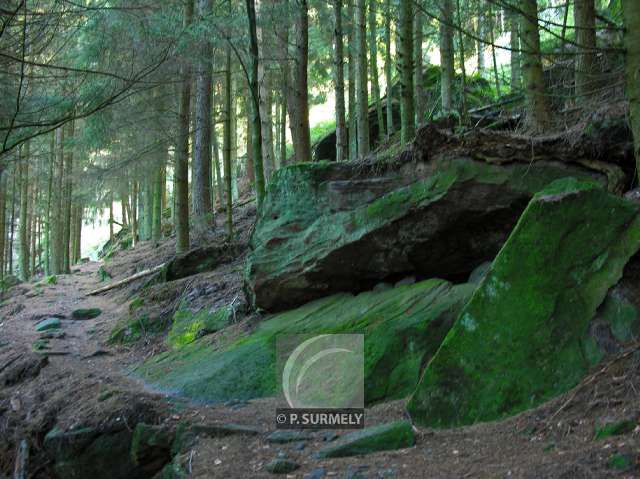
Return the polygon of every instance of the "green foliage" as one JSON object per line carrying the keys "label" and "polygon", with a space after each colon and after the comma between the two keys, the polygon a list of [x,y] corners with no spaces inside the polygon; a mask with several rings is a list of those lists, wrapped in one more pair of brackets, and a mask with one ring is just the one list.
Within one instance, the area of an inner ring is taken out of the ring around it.
{"label": "green foliage", "polygon": [[222,329],[229,324],[233,317],[234,312],[231,306],[223,307],[214,311],[210,311],[206,308],[195,313],[189,309],[186,305],[182,305],[175,313],[173,319],[173,324],[169,332],[167,340],[170,345],[175,348],[179,348],[191,343],[197,339],[208,334],[214,333]]}

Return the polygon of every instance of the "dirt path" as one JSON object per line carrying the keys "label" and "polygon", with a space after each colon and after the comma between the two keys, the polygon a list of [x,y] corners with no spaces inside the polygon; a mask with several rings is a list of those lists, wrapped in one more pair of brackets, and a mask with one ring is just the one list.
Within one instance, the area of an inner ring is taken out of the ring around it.
{"label": "dirt path", "polygon": [[[43,435],[54,427],[71,430],[89,425],[134,421],[150,417],[157,423],[171,428],[185,420],[214,429],[204,433],[175,459],[195,478],[229,478],[276,477],[265,470],[265,464],[281,455],[301,466],[285,476],[291,478],[347,478],[552,477],[556,478],[593,477],[640,477],[640,425],[621,434],[598,440],[594,438],[595,426],[601,423],[640,419],[640,356],[630,355],[586,385],[537,409],[503,421],[447,431],[417,430],[417,444],[412,448],[352,458],[320,460],[314,454],[333,437],[317,431],[306,440],[283,444],[270,443],[265,436],[274,430],[274,400],[268,399],[218,406],[197,404],[154,392],[126,372],[152,351],[153,345],[128,349],[109,346],[105,341],[117,320],[126,315],[128,304],[121,291],[89,298],[85,293],[101,285],[97,273],[100,263],[88,263],[75,268],[73,275],[60,275],[56,285],[20,285],[12,289],[0,307],[0,379],[5,365],[27,358],[32,366],[43,357],[30,352],[39,335],[34,326],[43,318],[59,315],[64,338],[49,340],[48,364],[39,364],[37,373],[26,368],[16,382],[0,384],[0,475],[12,470],[15,447],[26,436],[32,444],[30,477],[51,477],[50,461],[42,449]],[[404,418],[404,401],[397,401],[367,409],[367,425]],[[222,434],[214,427],[230,423],[245,425],[256,430],[256,434]],[[100,308],[102,312],[96,319],[69,320],[72,311],[79,308]]]}

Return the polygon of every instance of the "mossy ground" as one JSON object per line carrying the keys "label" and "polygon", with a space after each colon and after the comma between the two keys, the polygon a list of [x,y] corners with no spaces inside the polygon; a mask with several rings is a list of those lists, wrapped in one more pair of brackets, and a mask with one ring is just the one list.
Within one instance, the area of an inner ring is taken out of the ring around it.
{"label": "mossy ground", "polygon": [[365,337],[365,398],[368,403],[405,396],[411,392],[419,377],[422,365],[434,353],[458,312],[473,290],[471,285],[454,286],[443,280],[429,280],[420,283],[357,295],[339,294],[310,303],[300,308],[273,316],[261,322],[253,332],[231,342],[224,341],[224,331],[221,337],[200,339],[177,350],[158,355],[140,366],[135,372],[155,386],[203,401],[221,401],[269,396],[277,394],[276,367],[276,339],[279,334],[363,333]]}
{"label": "mossy ground", "polygon": [[640,246],[639,206],[605,192],[591,183],[569,179],[556,182],[533,199],[487,274],[426,370],[408,406],[413,419],[423,425],[446,427],[499,418],[529,408],[573,387],[588,371],[590,363],[585,345],[589,323],[610,288],[619,281],[625,264]]}

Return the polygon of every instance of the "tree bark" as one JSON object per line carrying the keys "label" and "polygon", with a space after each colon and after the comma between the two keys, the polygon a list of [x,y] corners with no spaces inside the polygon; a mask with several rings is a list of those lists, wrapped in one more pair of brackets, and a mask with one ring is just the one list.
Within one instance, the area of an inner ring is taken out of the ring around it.
{"label": "tree bark", "polygon": [[460,0],[456,0],[456,5],[458,21],[458,40],[460,57],[461,77],[461,104],[460,113],[463,123],[466,122],[467,112],[466,81],[465,52],[465,46],[463,36],[463,29],[462,31],[463,22],[460,3]]}
{"label": "tree bark", "polygon": [[[198,63],[196,76],[195,135],[193,165],[192,195],[193,201],[193,215],[204,225],[211,225],[213,221],[213,214],[211,202],[211,136],[212,74],[211,45],[208,39],[202,37],[199,42],[200,59]],[[198,0],[198,14],[201,20],[212,12],[213,0]]]}
{"label": "tree bark", "polygon": [[415,110],[414,95],[413,72],[413,3],[409,1],[401,2],[400,9],[400,24],[401,54],[400,59],[401,63],[401,99],[402,103],[401,114],[401,143],[405,144],[411,141],[415,135]]}
{"label": "tree bark", "polygon": [[272,116],[272,104],[273,98],[271,80],[271,73],[268,69],[266,63],[266,58],[273,42],[271,36],[265,27],[268,23],[267,12],[262,7],[263,1],[258,0],[256,3],[256,12],[257,20],[256,31],[258,39],[259,56],[258,67],[258,79],[260,94],[260,115],[262,138],[263,163],[265,183],[268,184],[272,173],[275,169],[275,158],[273,137],[272,130],[273,121]]}
{"label": "tree bark", "polygon": [[44,269],[47,276],[51,274],[51,251],[52,247],[51,243],[52,239],[51,234],[51,221],[52,217],[51,213],[53,193],[53,184],[54,178],[56,157],[55,154],[55,132],[52,132],[50,141],[49,164],[47,183],[47,202],[45,216],[45,234],[45,254]]}
{"label": "tree bark", "polygon": [[224,172],[226,188],[226,212],[227,232],[229,241],[233,240],[232,193],[232,173],[231,169],[232,141],[232,129],[233,125],[232,118],[232,101],[233,91],[231,69],[231,52],[229,47],[226,52],[225,79],[225,117],[224,140],[223,154]]}
{"label": "tree bark", "polygon": [[390,137],[394,131],[393,108],[392,84],[393,80],[393,66],[391,46],[392,28],[391,0],[385,0],[385,71],[386,93],[386,129],[387,137]]}
{"label": "tree bark", "polygon": [[596,55],[596,13],[594,0],[575,0],[574,5],[574,20],[576,31],[576,43],[578,46],[578,54],[575,64],[575,87],[577,100],[580,101],[592,91],[595,89],[594,80],[594,70]]}
{"label": "tree bark", "polygon": [[521,5],[522,14],[521,19],[521,42],[523,53],[523,61],[522,66],[525,85],[525,93],[528,105],[528,121],[533,131],[542,132],[548,130],[551,125],[551,112],[549,107],[543,75],[540,48],[540,41],[537,12],[537,0],[522,0]]}
{"label": "tree bark", "polygon": [[445,114],[450,113],[453,109],[453,93],[454,71],[453,25],[453,11],[452,0],[443,0],[441,7],[441,19],[439,27],[440,35],[441,76],[441,91],[442,109]]}
{"label": "tree bark", "polygon": [[355,52],[357,48],[356,41],[354,15],[354,0],[347,0],[347,16],[348,20],[347,31],[347,35],[348,47],[347,51],[348,71],[348,140],[349,160],[352,161],[356,159],[358,155],[357,150],[358,146],[357,133],[356,83],[356,57]]}
{"label": "tree bark", "polygon": [[62,216],[64,173],[64,127],[59,127],[56,131],[56,168],[53,193],[53,206],[51,220],[51,274],[62,274],[63,262],[63,239]]}
{"label": "tree bark", "polygon": [[252,120],[252,146],[256,196],[257,207],[260,208],[264,200],[265,190],[265,185],[263,161],[262,146],[262,136],[260,114],[260,96],[258,80],[259,62],[259,55],[255,6],[255,0],[246,0],[249,24],[251,65],[249,82],[251,102],[252,106],[251,110]]}
{"label": "tree bark", "polygon": [[376,4],[378,0],[369,0],[369,31],[369,75],[371,79],[371,92],[375,106],[378,125],[378,139],[380,143],[385,139],[385,129],[380,90],[378,72],[378,50],[377,21]]}
{"label": "tree bark", "polygon": [[520,53],[520,36],[519,29],[518,14],[514,12],[510,12],[509,15],[510,37],[510,65],[511,69],[510,74],[510,87],[512,93],[521,89],[521,76]]}
{"label": "tree bark", "polygon": [[357,86],[357,125],[358,159],[364,158],[369,152],[369,143],[368,98],[368,80],[366,30],[367,26],[366,19],[366,0],[356,0],[356,22],[357,66],[356,70]]}
{"label": "tree bark", "polygon": [[414,87],[416,122],[416,128],[426,119],[426,99],[424,93],[423,62],[423,55],[422,48],[424,36],[423,29],[423,12],[419,5],[415,10],[414,35]]}
{"label": "tree bark", "polygon": [[0,172],[0,281],[4,280],[5,262],[5,248],[7,231],[6,226],[6,209],[7,187],[8,182],[7,179],[8,173],[5,169]]}
{"label": "tree bark", "polygon": [[[176,224],[176,252],[182,253],[188,250],[190,242],[189,237],[189,127],[191,112],[191,66],[186,58],[182,70],[182,83],[180,87],[180,105],[178,111],[178,135],[175,154],[175,168],[174,172],[175,184],[176,210],[175,218]],[[193,0],[186,0],[182,24],[186,30],[193,20]]]}
{"label": "tree bark", "polygon": [[30,142],[23,144],[21,158],[19,158],[20,188],[19,246],[20,278],[24,281],[28,281],[30,277],[29,242],[28,236],[29,228],[29,217],[28,213],[29,203],[29,170],[30,148]]}
{"label": "tree bark", "polygon": [[311,152],[309,118],[308,91],[308,0],[297,0],[297,8],[295,12],[295,31],[293,63],[293,80],[290,86],[288,103],[290,120],[290,126],[296,162],[311,161],[312,157]]}
{"label": "tree bark", "polygon": [[636,163],[636,173],[640,182],[640,3],[635,0],[622,0],[622,4],[625,28],[624,41],[626,49],[625,58],[626,93],[629,100],[630,122],[634,140],[634,148]]}
{"label": "tree bark", "polygon": [[346,160],[348,156],[348,149],[345,112],[344,75],[344,47],[343,43],[342,10],[343,0],[334,0],[334,16],[335,22],[334,27],[334,77],[336,100],[336,161],[340,162]]}

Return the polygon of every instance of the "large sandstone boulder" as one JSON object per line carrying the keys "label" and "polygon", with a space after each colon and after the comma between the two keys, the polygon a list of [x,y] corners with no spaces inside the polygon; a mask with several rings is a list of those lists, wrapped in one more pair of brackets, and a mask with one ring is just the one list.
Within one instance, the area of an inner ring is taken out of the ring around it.
{"label": "large sandstone boulder", "polygon": [[283,334],[364,333],[365,382],[364,386],[365,402],[370,403],[386,399],[406,397],[413,391],[419,379],[423,366],[436,351],[463,306],[471,295],[475,285],[464,284],[455,286],[446,281],[434,279],[412,284],[405,284],[360,294],[356,296],[344,293],[317,300],[297,309],[278,314],[259,323],[254,331],[238,335],[238,331],[203,337],[174,350],[156,356],[139,367],[136,373],[156,387],[198,400],[214,402],[272,396],[280,393],[276,376],[276,338]]}
{"label": "large sandstone boulder", "polygon": [[412,418],[419,424],[438,427],[462,425],[504,417],[534,406],[575,386],[611,347],[613,339],[627,341],[637,330],[633,323],[638,317],[632,302],[633,292],[622,283],[610,291],[619,281],[629,259],[640,247],[640,205],[607,193],[592,183],[566,179],[554,183],[533,198],[501,251],[427,368],[408,406]]}
{"label": "large sandstone boulder", "polygon": [[277,171],[273,177],[251,239],[245,274],[247,295],[254,306],[269,311],[277,311],[298,306],[308,301],[342,291],[357,292],[370,289],[380,280],[393,281],[408,275],[416,275],[423,278],[438,277],[463,282],[475,267],[495,257],[532,195],[556,179],[569,176],[597,178],[606,183],[604,177],[581,167],[557,162],[514,163],[497,165],[465,158],[398,161],[387,167],[325,162],[295,165]]}

